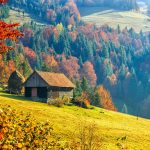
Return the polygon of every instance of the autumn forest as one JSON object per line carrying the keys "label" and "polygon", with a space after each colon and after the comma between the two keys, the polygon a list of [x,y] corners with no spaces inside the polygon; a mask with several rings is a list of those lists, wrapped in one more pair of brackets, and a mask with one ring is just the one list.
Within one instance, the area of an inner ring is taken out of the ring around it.
{"label": "autumn forest", "polygon": [[[81,96],[89,101],[93,105],[108,109],[122,112],[136,115],[138,111],[139,116],[150,117],[150,111],[147,109],[150,105],[150,100],[149,96],[150,88],[150,66],[149,62],[150,56],[150,34],[147,32],[142,32],[138,33],[134,31],[134,27],[121,29],[119,25],[115,28],[112,28],[105,24],[101,27],[82,21],[78,7],[79,6],[84,6],[95,5],[96,0],[91,1],[71,0],[59,0],[55,1],[51,0],[26,0],[22,1],[14,0],[9,0],[8,4],[1,4],[0,9],[0,16],[2,20],[8,19],[11,8],[16,10],[23,18],[25,13],[30,14],[33,20],[18,26],[20,24],[12,24],[11,26],[17,27],[19,31],[14,29],[13,32],[18,34],[19,40],[14,39],[14,36],[10,37],[11,40],[6,39],[6,45],[10,52],[0,55],[0,84],[4,85],[7,83],[11,73],[17,69],[26,78],[29,76],[33,70],[38,70],[54,72],[62,72],[76,84],[76,87],[74,95],[77,97]],[[110,8],[126,10],[138,9],[138,7],[135,0],[119,0],[116,2],[107,0],[104,2],[99,0],[99,5],[109,5]],[[6,26],[9,28],[6,24],[0,22],[0,29]],[[127,5],[121,8],[117,7],[123,2]],[[42,20],[41,23],[37,23],[35,19]],[[5,48],[0,45],[2,51]]]}

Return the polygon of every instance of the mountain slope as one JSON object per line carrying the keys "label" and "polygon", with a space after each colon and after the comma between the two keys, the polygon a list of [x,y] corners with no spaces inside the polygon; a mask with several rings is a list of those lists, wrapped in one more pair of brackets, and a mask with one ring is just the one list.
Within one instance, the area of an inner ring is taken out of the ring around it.
{"label": "mountain slope", "polygon": [[83,6],[87,6],[89,7],[94,6],[98,6],[103,7],[103,6],[107,7],[106,6],[110,8],[125,10],[138,9],[137,0],[83,0],[85,1],[79,0],[73,0],[78,4],[76,5]]}
{"label": "mountain slope", "polygon": [[131,28],[131,27],[135,29],[136,32],[140,32],[141,30],[145,32],[148,31],[150,31],[150,17],[145,14],[142,14],[138,12],[128,11],[119,11],[102,7],[89,7],[91,8],[84,7],[80,7],[79,9],[81,14],[81,18],[83,21],[93,23],[99,26],[106,24],[110,24],[108,25],[112,27],[115,28],[119,25],[120,25],[121,29],[124,29],[126,27]]}
{"label": "mountain slope", "polygon": [[[150,54],[150,34],[141,32],[139,34],[135,32],[133,28],[129,29],[126,28],[121,30],[120,26],[126,22],[130,17],[130,26],[137,27],[144,17],[140,13],[137,21],[134,19],[135,13],[130,11],[120,12],[109,12],[105,11],[97,17],[101,16],[106,19],[105,15],[110,15],[108,24],[111,25],[113,19],[118,16],[120,27],[116,25],[115,29],[111,28],[107,25],[99,27],[80,21],[80,15],[76,6],[73,0],[64,1],[60,0],[57,0],[57,6],[55,0],[46,7],[48,2],[52,2],[51,0],[47,1],[43,1],[42,6],[39,11],[38,9],[41,4],[41,0],[35,1],[35,0],[28,2],[28,0],[18,2],[17,0],[10,1],[11,8],[17,11],[16,16],[22,15],[18,18],[30,21],[19,28],[24,34],[24,36],[16,46],[14,52],[8,53],[6,58],[2,57],[0,59],[2,62],[0,66],[1,74],[1,80],[4,79],[6,84],[10,74],[7,72],[11,69],[5,69],[5,66],[9,65],[10,60],[14,62],[13,68],[11,70],[17,69],[25,74],[24,67],[28,72],[28,63],[31,65],[32,69],[36,69],[46,71],[62,72],[67,76],[75,81],[80,80],[84,77],[86,77],[90,85],[94,86],[103,85],[110,93],[113,100],[118,107],[118,111],[122,111],[125,104],[127,106],[129,114],[137,114],[137,110],[143,110],[139,112],[141,116],[150,117],[150,114],[148,110],[150,87],[150,66],[149,62]],[[35,22],[36,18],[40,21],[45,21],[50,25],[41,26]],[[91,104],[93,104],[94,98],[90,96]],[[26,60],[26,65],[24,65],[22,60]],[[28,15],[35,19],[26,18],[29,16]],[[125,21],[121,24],[123,17]],[[104,23],[101,18],[100,23]],[[145,25],[144,22],[142,27],[143,29]],[[97,23],[99,19],[95,18]],[[87,10],[91,9],[89,6]],[[28,12],[28,14],[23,12]],[[146,18],[148,23],[148,18]]]}
{"label": "mountain slope", "polygon": [[[79,125],[88,123],[88,122],[95,123],[97,127],[97,132],[99,133],[99,137],[101,137],[102,145],[101,149],[106,150],[106,149],[113,150],[120,150],[120,145],[124,145],[126,147],[130,150],[137,150],[141,149],[148,150],[150,146],[150,142],[149,138],[150,134],[150,121],[145,119],[140,118],[137,120],[135,116],[124,115],[120,113],[113,112],[98,108],[91,109],[84,109],[74,106],[65,106],[62,108],[53,107],[46,104],[39,103],[28,101],[22,97],[13,96],[8,94],[1,93],[0,94],[0,104],[1,106],[5,105],[9,105],[19,111],[23,111],[26,113],[30,112],[38,121],[43,121],[50,120],[54,127],[54,131],[57,135],[61,137],[62,141],[71,140],[73,134],[77,139],[78,133]],[[120,140],[125,137],[125,140]]]}

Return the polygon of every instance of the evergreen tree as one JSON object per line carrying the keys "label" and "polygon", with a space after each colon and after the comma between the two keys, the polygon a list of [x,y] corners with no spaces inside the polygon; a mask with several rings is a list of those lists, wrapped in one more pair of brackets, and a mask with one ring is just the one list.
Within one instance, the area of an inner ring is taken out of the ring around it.
{"label": "evergreen tree", "polygon": [[127,60],[126,52],[124,48],[125,47],[121,47],[121,54],[122,64],[126,64]]}
{"label": "evergreen tree", "polygon": [[23,70],[23,74],[25,78],[26,76],[26,78],[30,76],[32,72],[32,70],[29,63],[27,59],[23,62],[22,66],[23,68],[22,67]]}
{"label": "evergreen tree", "polygon": [[[102,52],[102,56],[105,58],[109,58],[109,51],[107,46],[106,43],[103,43]],[[108,44],[108,43],[107,42],[107,44]]]}
{"label": "evergreen tree", "polygon": [[82,90],[81,85],[79,81],[76,81],[76,87],[73,94],[74,99],[80,96],[81,96],[82,92]]}
{"label": "evergreen tree", "polygon": [[89,87],[89,85],[87,79],[84,77],[83,76],[81,83],[81,87],[83,91],[87,91]]}
{"label": "evergreen tree", "polygon": [[122,108],[122,111],[120,112],[127,114],[128,114],[128,109],[126,104],[124,104]]}

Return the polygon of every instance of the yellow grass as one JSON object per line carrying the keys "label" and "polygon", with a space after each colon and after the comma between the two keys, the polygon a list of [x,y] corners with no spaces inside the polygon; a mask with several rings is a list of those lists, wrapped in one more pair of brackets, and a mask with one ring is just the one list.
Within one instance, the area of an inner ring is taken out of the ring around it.
{"label": "yellow grass", "polygon": [[27,23],[31,21],[32,20],[28,14],[26,13],[24,13],[24,17],[22,12],[20,12],[20,13],[14,10],[10,10],[9,17],[6,19],[5,20],[6,22],[19,23],[22,25],[25,23]]}
{"label": "yellow grass", "polygon": [[42,23],[42,21],[38,18],[40,17],[33,18],[33,16],[27,13],[24,13],[24,16],[22,12],[19,12],[15,10],[10,9],[9,16],[7,19],[4,20],[9,23],[11,22],[12,23],[20,23],[20,25],[24,25],[23,24],[31,22],[33,19],[34,23],[35,21],[37,25],[41,25],[42,26],[46,25],[46,23]]}
{"label": "yellow grass", "polygon": [[96,7],[87,8],[85,7],[86,8],[81,8],[79,9],[83,20],[87,22],[93,23],[99,26],[106,24],[107,24],[115,29],[118,25],[119,24],[121,28],[122,29],[126,27],[130,28],[132,27],[136,30],[134,31],[140,32],[141,30],[146,31],[150,31],[150,17],[144,14],[138,13],[139,12],[127,11],[118,11],[104,8]]}
{"label": "yellow grass", "polygon": [[28,101],[22,97],[13,96],[8,94],[5,94],[1,92],[0,95],[0,105],[9,105],[19,111],[22,110],[26,113],[26,112],[30,112],[38,121],[43,121],[50,120],[53,125],[54,129],[54,132],[61,137],[64,141],[70,139],[72,134],[76,135],[76,133],[78,130],[79,125],[82,121],[85,122],[91,122],[96,124],[98,128],[98,131],[99,135],[102,139],[102,150],[119,150],[119,147],[117,145],[118,142],[117,139],[123,137],[127,136],[127,140],[124,142],[119,142],[129,148],[127,149],[130,150],[150,150],[150,120],[140,118],[137,120],[138,119],[134,116],[126,115],[120,113],[108,111],[103,109],[98,108],[90,109],[84,109],[74,106],[65,106],[62,108],[58,108],[53,106],[49,106],[46,104]]}

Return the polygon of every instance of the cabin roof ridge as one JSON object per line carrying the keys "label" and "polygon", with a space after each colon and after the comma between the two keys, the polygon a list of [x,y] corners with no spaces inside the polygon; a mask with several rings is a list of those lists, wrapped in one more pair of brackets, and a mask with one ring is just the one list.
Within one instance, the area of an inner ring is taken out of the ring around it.
{"label": "cabin roof ridge", "polygon": [[31,74],[27,80],[29,80],[31,76],[35,73],[39,75],[48,85],[49,86],[58,87],[75,88],[75,85],[70,81],[68,77],[67,77],[62,73],[48,72],[44,71],[40,71],[34,70],[33,74]]}

